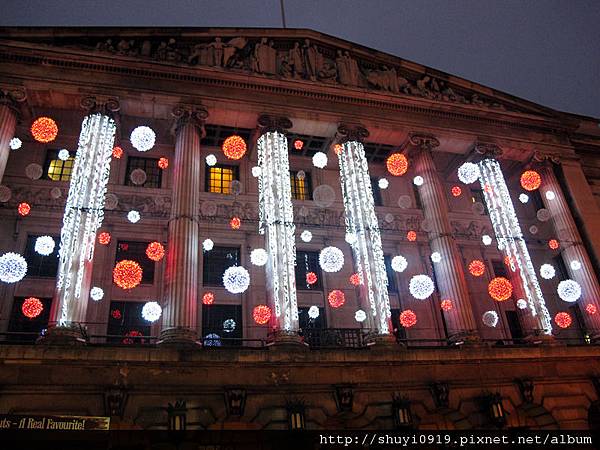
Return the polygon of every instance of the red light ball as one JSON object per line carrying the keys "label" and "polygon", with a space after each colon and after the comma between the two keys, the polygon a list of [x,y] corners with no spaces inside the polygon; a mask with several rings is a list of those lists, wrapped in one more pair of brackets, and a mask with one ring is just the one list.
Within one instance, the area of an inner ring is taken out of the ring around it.
{"label": "red light ball", "polygon": [[596,314],[597,310],[596,306],[594,304],[588,303],[585,308],[586,312],[590,315],[592,315]]}
{"label": "red light ball", "polygon": [[557,313],[554,319],[556,324],[561,328],[567,328],[571,325],[572,321],[571,315],[565,312],[560,312],[558,313]]}
{"label": "red light ball", "polygon": [[246,152],[247,148],[246,144],[243,138],[237,135],[233,135],[224,140],[222,145],[222,149],[226,157],[233,160],[238,160],[242,158]]}
{"label": "red light ball", "polygon": [[506,266],[510,266],[512,262],[512,258],[511,257],[507,255],[508,256],[505,256],[503,261]]}
{"label": "red light ball", "polygon": [[454,186],[451,188],[451,192],[454,197],[457,197],[461,195],[462,191],[462,189],[458,186]]}
{"label": "red light ball", "polygon": [[361,279],[360,274],[356,273],[355,273],[351,275],[349,279],[351,284],[355,286],[357,286],[361,284]]}
{"label": "red light ball", "polygon": [[113,279],[116,285],[126,290],[134,288],[140,284],[142,280],[143,271],[141,267],[137,262],[129,260],[122,260],[116,264],[113,270]]}
{"label": "red light ball", "polygon": [[39,299],[34,297],[29,298],[25,299],[22,305],[21,309],[24,316],[30,319],[37,317],[41,314],[44,308],[42,303]]}
{"label": "red light ball", "polygon": [[407,172],[408,168],[408,162],[407,157],[400,153],[393,153],[387,158],[386,163],[387,168],[389,173],[394,176],[402,176]]}
{"label": "red light ball", "polygon": [[202,299],[202,303],[205,305],[211,305],[214,303],[215,297],[213,293],[211,292],[207,292],[203,295]]}
{"label": "red light ball", "polygon": [[18,204],[18,214],[23,217],[29,215],[31,208],[29,204],[25,202]]}
{"label": "red light ball", "polygon": [[328,297],[328,301],[331,307],[334,308],[338,308],[344,305],[345,301],[345,295],[342,291],[338,290],[333,290],[329,293]]}
{"label": "red light ball", "polygon": [[255,322],[259,325],[263,325],[269,322],[270,318],[271,320],[272,313],[271,309],[266,305],[257,305],[253,310],[253,318]]}
{"label": "red light ball", "polygon": [[55,140],[57,136],[58,132],[58,127],[55,121],[48,117],[40,117],[33,122],[30,130],[32,135],[35,140],[41,143],[47,143]]}
{"label": "red light ball", "polygon": [[482,276],[485,272],[485,265],[483,261],[479,260],[476,259],[471,261],[468,267],[470,274],[476,277]]}
{"label": "red light ball", "polygon": [[238,217],[233,217],[230,221],[230,226],[231,228],[236,230],[240,228],[241,224],[241,219]]}
{"label": "red light ball", "polygon": [[497,277],[492,279],[488,285],[488,292],[491,297],[495,300],[499,302],[507,300],[511,297],[512,293],[512,286],[511,282],[507,279],[503,277]]}
{"label": "red light ball", "polygon": [[165,253],[164,246],[160,243],[155,241],[150,243],[149,243],[146,249],[146,254],[148,258],[154,261],[160,261],[164,257]]}
{"label": "red light ball", "polygon": [[302,150],[303,146],[304,146],[304,142],[301,140],[295,140],[293,144],[295,149],[298,150]]}
{"label": "red light ball", "polygon": [[520,183],[523,188],[528,191],[533,191],[539,188],[541,184],[541,177],[538,172],[532,170],[528,170],[523,172],[520,178]]}
{"label": "red light ball", "polygon": [[[135,330],[132,330],[125,334],[127,335],[124,336],[133,337],[140,337],[144,335],[139,331]],[[142,342],[139,340],[137,340],[126,338],[122,340],[124,344],[132,345],[135,342]]]}
{"label": "red light ball", "polygon": [[400,315],[399,317],[400,323],[403,327],[408,328],[414,326],[417,322],[417,317],[415,313],[411,310],[409,308],[408,310],[404,310]]}
{"label": "red light ball", "polygon": [[111,240],[111,236],[109,232],[101,232],[98,236],[98,242],[103,245],[107,245],[109,244]]}
{"label": "red light ball", "polygon": [[317,275],[313,272],[309,272],[307,273],[306,274],[306,280],[307,284],[312,285],[316,283],[317,281]]}
{"label": "red light ball", "polygon": [[442,310],[446,311],[450,311],[453,307],[452,301],[449,299],[445,299],[441,301],[440,306]]}
{"label": "red light ball", "polygon": [[555,250],[559,248],[559,241],[555,239],[551,239],[550,241],[549,239],[548,245],[550,249]]}
{"label": "red light ball", "polygon": [[123,153],[123,151],[121,147],[119,146],[115,146],[112,151],[112,155],[115,159],[119,159],[122,157]]}
{"label": "red light ball", "polygon": [[339,156],[343,150],[343,146],[340,144],[335,144],[334,146],[334,150],[335,154]]}
{"label": "red light ball", "polygon": [[111,311],[111,315],[113,319],[118,320],[120,320],[122,317],[121,311],[119,309],[115,309]]}
{"label": "red light ball", "polygon": [[163,170],[168,168],[169,164],[169,160],[167,158],[163,157],[161,157],[158,162],[158,167]]}
{"label": "red light ball", "polygon": [[417,235],[415,231],[411,230],[409,230],[406,236],[408,240],[412,242],[416,241],[417,237]]}

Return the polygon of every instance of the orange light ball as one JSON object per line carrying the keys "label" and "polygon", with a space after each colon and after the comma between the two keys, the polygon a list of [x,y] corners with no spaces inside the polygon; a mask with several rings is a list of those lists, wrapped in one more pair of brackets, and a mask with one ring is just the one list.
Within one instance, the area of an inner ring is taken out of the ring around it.
{"label": "orange light ball", "polygon": [[343,146],[340,144],[335,144],[334,146],[334,150],[335,154],[339,156],[343,150]]}
{"label": "orange light ball", "polygon": [[213,293],[211,292],[207,292],[203,295],[202,299],[202,303],[205,305],[211,305],[214,303],[215,297]]}
{"label": "orange light ball", "polygon": [[571,315],[566,312],[560,312],[558,313],[557,313],[554,319],[556,324],[561,328],[567,328],[571,325],[572,321]]}
{"label": "orange light ball", "polygon": [[238,217],[233,217],[230,221],[230,226],[231,228],[236,230],[240,228],[241,224],[241,219]]}
{"label": "orange light ball", "polygon": [[495,300],[499,302],[507,300],[511,297],[513,288],[509,280],[503,277],[497,277],[492,279],[488,285],[488,292],[491,297]]}
{"label": "orange light ball", "polygon": [[160,261],[164,257],[165,253],[164,246],[160,243],[155,241],[150,243],[149,243],[146,249],[146,254],[148,258],[154,261]]}
{"label": "orange light ball", "polygon": [[298,150],[302,150],[303,146],[304,146],[304,142],[301,140],[295,140],[293,144],[295,149]]}
{"label": "orange light ball", "polygon": [[417,237],[417,235],[415,231],[411,230],[409,230],[406,236],[408,240],[412,242],[416,241]]}
{"label": "orange light ball", "polygon": [[328,297],[328,301],[331,307],[334,308],[338,308],[344,305],[345,301],[345,295],[342,291],[338,290],[333,290],[329,293]]}
{"label": "orange light ball", "polygon": [[247,148],[246,144],[243,138],[237,135],[232,135],[225,139],[222,145],[222,149],[226,157],[233,160],[238,160],[242,158],[246,152]]}
{"label": "orange light ball", "polygon": [[120,159],[123,155],[123,151],[121,147],[119,146],[115,146],[112,151],[112,156],[116,159]]}
{"label": "orange light ball", "polygon": [[597,309],[595,305],[590,303],[588,304],[587,304],[585,309],[586,311],[589,315],[593,315],[597,313]]}
{"label": "orange light ball", "polygon": [[25,202],[18,204],[18,214],[23,217],[29,215],[31,208],[29,204]]}
{"label": "orange light ball", "polygon": [[559,241],[555,239],[551,239],[550,241],[549,239],[548,245],[550,249],[555,250],[559,248]]}
{"label": "orange light ball", "polygon": [[468,269],[471,275],[475,276],[476,277],[482,276],[485,272],[485,265],[483,261],[479,260],[475,259],[477,260],[472,260],[469,264]]}
{"label": "orange light ball", "polygon": [[271,318],[272,314],[271,308],[266,305],[257,305],[253,310],[253,318],[255,322],[260,325],[264,325],[264,324],[268,323]]}
{"label": "orange light ball", "polygon": [[57,136],[58,132],[58,127],[55,121],[48,117],[40,117],[33,122],[30,130],[32,135],[35,140],[41,143],[46,143],[54,141]]}
{"label": "orange light ball", "polygon": [[403,154],[399,153],[393,153],[387,158],[386,163],[387,168],[389,173],[394,176],[402,176],[407,172],[408,168],[408,160]]}
{"label": "orange light ball", "polygon": [[111,236],[109,232],[101,232],[98,236],[98,242],[103,245],[107,245],[109,244],[111,240]]}
{"label": "orange light ball", "polygon": [[44,308],[42,303],[39,299],[34,297],[29,298],[25,299],[22,305],[21,309],[24,316],[30,319],[37,317],[41,314]]}
{"label": "orange light ball", "polygon": [[126,290],[134,288],[141,283],[143,272],[141,267],[137,262],[129,260],[122,260],[116,264],[113,270],[113,279],[116,285]]}
{"label": "orange light ball", "polygon": [[507,255],[508,256],[505,256],[503,261],[506,266],[510,266],[512,262],[512,258],[511,257]]}
{"label": "orange light ball", "polygon": [[312,285],[316,283],[317,281],[317,275],[313,272],[309,272],[307,273],[306,274],[306,282],[310,285]]}
{"label": "orange light ball", "polygon": [[457,197],[461,195],[462,191],[462,189],[458,186],[454,186],[451,188],[451,192],[454,197]]}
{"label": "orange light ball", "polygon": [[442,300],[440,305],[442,310],[446,311],[450,311],[453,307],[452,301],[449,299],[445,299],[443,300]]}
{"label": "orange light ball", "polygon": [[355,286],[357,286],[361,284],[361,278],[360,274],[356,273],[355,273],[351,275],[349,279],[351,284]]}
{"label": "orange light ball", "polygon": [[404,310],[400,315],[399,317],[400,323],[403,327],[408,328],[414,326],[417,322],[417,317],[415,313],[411,310],[409,308],[408,310]]}
{"label": "orange light ball", "polygon": [[161,157],[158,162],[158,167],[163,170],[168,168],[169,164],[169,160],[167,158],[163,157]]}
{"label": "orange light ball", "polygon": [[539,188],[541,184],[541,177],[538,172],[532,170],[528,170],[523,172],[520,178],[520,183],[523,188],[528,191],[533,191]]}

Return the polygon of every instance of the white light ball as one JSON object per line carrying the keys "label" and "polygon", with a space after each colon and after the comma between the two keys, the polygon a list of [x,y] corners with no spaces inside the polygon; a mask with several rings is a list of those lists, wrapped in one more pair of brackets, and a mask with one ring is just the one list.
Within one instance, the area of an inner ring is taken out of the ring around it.
{"label": "white light ball", "polygon": [[228,319],[226,319],[223,323],[223,329],[226,333],[230,333],[234,331],[237,325],[234,319],[230,318]]}
{"label": "white light ball", "polygon": [[34,249],[37,253],[41,255],[46,256],[50,255],[54,250],[55,246],[55,242],[53,238],[49,236],[41,236],[36,239]]}
{"label": "white light ball", "polygon": [[391,262],[391,266],[394,271],[398,272],[402,272],[406,269],[408,264],[406,258],[400,255],[396,255],[398,256],[393,257]]}
{"label": "white light ball", "polygon": [[257,166],[253,166],[251,170],[252,176],[256,178],[260,177],[262,171],[261,167]]}
{"label": "white light ball", "polygon": [[333,246],[329,246],[322,249],[319,255],[319,262],[321,267],[324,271],[329,273],[338,272],[343,267],[344,261],[344,256],[342,251],[338,248]]}
{"label": "white light ball", "polygon": [[303,242],[310,242],[312,239],[312,234],[310,231],[306,230],[304,230],[301,234],[301,236],[300,236]]}
{"label": "white light ball", "polygon": [[439,263],[441,260],[441,254],[438,252],[434,252],[431,254],[431,258],[432,262],[437,263]]}
{"label": "white light ball", "polygon": [[268,254],[267,253],[264,249],[260,248],[252,250],[252,251],[250,255],[251,261],[253,265],[260,266],[264,266],[267,262],[268,258]]}
{"label": "white light ball", "polygon": [[554,192],[550,190],[546,192],[545,196],[547,200],[554,200],[556,196]]}
{"label": "white light ball", "polygon": [[222,345],[221,342],[220,337],[218,334],[214,333],[208,333],[204,338],[202,345],[206,347],[207,346],[213,346],[217,347]]}
{"label": "white light ball", "polygon": [[141,218],[140,214],[139,212],[135,210],[132,210],[128,212],[127,216],[128,220],[132,223],[137,223]]}
{"label": "white light ball", "polygon": [[137,126],[132,132],[130,136],[130,140],[133,147],[139,151],[144,152],[149,150],[153,148],[155,144],[156,136],[155,132],[149,127],[145,126]]}
{"label": "white light ball", "polygon": [[142,315],[143,319],[149,322],[156,322],[160,317],[162,313],[162,308],[156,301],[152,301],[145,304],[142,309]]}
{"label": "white light ball", "polygon": [[58,153],[58,157],[60,160],[65,161],[69,159],[70,155],[69,151],[65,149],[61,149]]}
{"label": "white light ball", "polygon": [[355,313],[355,320],[360,323],[366,320],[366,316],[367,318],[365,311],[361,310],[357,310]]}
{"label": "white light ball", "polygon": [[23,279],[27,271],[27,262],[20,254],[9,252],[0,256],[0,281],[7,283],[14,283]]}
{"label": "white light ball", "polygon": [[458,177],[460,181],[466,184],[470,184],[474,182],[478,179],[480,175],[480,171],[479,167],[475,164],[470,162],[463,163],[458,169]]}
{"label": "white light ball", "polygon": [[242,293],[247,290],[250,280],[250,276],[248,272],[244,267],[238,266],[234,266],[227,268],[223,276],[223,284],[226,289],[231,293],[235,294]]}
{"label": "white light ball", "polygon": [[518,299],[516,303],[516,306],[520,309],[526,309],[528,305],[527,304],[526,300],[522,299]]}
{"label": "white light ball", "polygon": [[314,166],[321,169],[325,167],[327,165],[328,159],[325,153],[321,152],[318,152],[313,156],[312,161]]}
{"label": "white light ball", "polygon": [[345,240],[348,244],[352,245],[353,244],[357,241],[357,237],[356,233],[351,232],[347,232],[345,236]]}
{"label": "white light ball", "polygon": [[22,145],[22,141],[18,138],[16,137],[14,137],[10,140],[9,145],[9,146],[11,150],[16,150],[20,149]]}
{"label": "white light ball", "polygon": [[92,287],[90,291],[90,297],[95,301],[100,301],[104,296],[104,290],[98,287]]}
{"label": "white light ball", "polygon": [[305,171],[301,170],[297,172],[296,177],[299,180],[304,180],[306,178],[306,174]]}
{"label": "white light ball", "polygon": [[320,313],[319,308],[316,306],[314,305],[310,307],[308,311],[308,315],[310,319],[315,319],[319,317]]}
{"label": "white light ball", "polygon": [[378,185],[380,189],[387,189],[389,186],[389,181],[385,178],[380,178],[378,181]]}
{"label": "white light ball", "polygon": [[552,279],[555,275],[556,274],[555,269],[551,264],[543,264],[540,268],[540,276],[545,279]]}
{"label": "white light ball", "polygon": [[575,260],[573,260],[572,262],[571,260],[570,266],[572,270],[580,270],[581,268],[581,263],[579,261]]}
{"label": "white light ball", "polygon": [[487,311],[482,315],[482,320],[485,325],[489,327],[495,327],[497,324],[499,319],[498,314],[494,311]]}
{"label": "white light ball", "polygon": [[491,245],[492,241],[492,238],[488,235],[482,235],[482,240],[483,244],[487,246]]}
{"label": "white light ball", "polygon": [[214,246],[214,242],[210,239],[208,238],[203,241],[203,249],[204,251],[208,251],[212,250]]}
{"label": "white light ball", "polygon": [[[217,161],[217,159],[215,155],[214,154],[210,154],[206,156],[205,160],[207,165],[212,167],[212,166],[216,165]],[[253,171],[253,176],[254,174],[254,169]],[[261,169],[259,168],[258,168],[259,170]],[[260,173],[259,174],[260,176]]]}
{"label": "white light ball", "polygon": [[426,299],[432,295],[434,291],[434,284],[432,280],[429,276],[424,274],[420,274],[412,277],[409,284],[409,290],[412,296],[417,299],[422,300]]}
{"label": "white light ball", "polygon": [[415,176],[413,179],[413,181],[414,185],[418,186],[422,186],[424,182],[424,181],[423,177],[419,176]]}
{"label": "white light ball", "polygon": [[526,194],[525,193],[521,193],[519,196],[519,201],[524,204],[528,202],[529,200],[529,196]]}
{"label": "white light ball", "polygon": [[578,300],[581,296],[582,292],[581,287],[576,281],[569,279],[568,280],[564,280],[559,283],[557,289],[558,294],[561,299],[567,302],[574,302]]}

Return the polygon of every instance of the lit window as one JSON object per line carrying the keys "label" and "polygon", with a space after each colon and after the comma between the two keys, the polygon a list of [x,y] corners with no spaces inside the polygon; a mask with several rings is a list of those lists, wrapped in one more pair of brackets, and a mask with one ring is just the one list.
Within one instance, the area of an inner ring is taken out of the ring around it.
{"label": "lit window", "polygon": [[298,171],[290,171],[291,195],[292,199],[299,200],[310,200],[312,188],[311,183],[311,178],[309,173],[305,173],[304,178],[300,179],[297,177]]}
{"label": "lit window", "polygon": [[239,168],[236,166],[215,165],[211,167],[207,165],[206,190],[207,192],[227,194],[231,194],[231,182],[238,179]]}
{"label": "lit window", "polygon": [[55,181],[70,181],[75,157],[71,156],[66,160],[64,161],[58,158],[58,154],[59,150],[48,150],[45,165],[45,169],[48,179]]}

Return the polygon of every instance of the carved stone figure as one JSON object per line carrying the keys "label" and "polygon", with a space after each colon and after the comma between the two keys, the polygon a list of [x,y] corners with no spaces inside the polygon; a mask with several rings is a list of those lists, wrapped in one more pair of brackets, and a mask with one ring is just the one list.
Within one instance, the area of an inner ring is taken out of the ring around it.
{"label": "carved stone figure", "polygon": [[293,76],[296,78],[302,78],[305,72],[303,57],[300,47],[300,44],[296,41],[293,48],[289,52],[288,61],[292,69]]}
{"label": "carved stone figure", "polygon": [[306,39],[303,47],[304,59],[307,77],[312,80],[316,80],[317,76],[323,65],[323,56],[318,50],[316,46],[311,44],[309,39]]}
{"label": "carved stone figure", "polygon": [[103,42],[99,42],[96,46],[96,50],[114,53],[115,52],[115,48],[112,44],[112,39],[107,39],[107,40]]}
{"label": "carved stone figure", "polygon": [[276,50],[267,44],[267,38],[262,38],[260,42],[255,45],[254,53],[254,57],[256,61],[257,72],[265,74],[276,74]]}
{"label": "carved stone figure", "polygon": [[346,85],[351,85],[351,79],[349,71],[348,63],[341,50],[338,50],[337,53],[336,62],[339,80],[340,83]]}
{"label": "carved stone figure", "polygon": [[149,57],[151,55],[151,51],[152,47],[151,42],[148,40],[144,40],[146,41],[143,41],[140,52],[140,55],[145,57]]}
{"label": "carved stone figure", "polygon": [[367,82],[377,88],[397,93],[399,90],[399,85],[397,72],[394,68],[388,69],[387,66],[383,66],[381,70],[367,70],[366,73]]}
{"label": "carved stone figure", "polygon": [[344,51],[344,59],[346,60],[346,64],[348,69],[348,74],[350,81],[349,85],[355,86],[359,86],[359,79],[360,73],[357,61],[351,57],[348,51]]}
{"label": "carved stone figure", "polygon": [[286,78],[292,78],[293,76],[293,72],[292,68],[289,63],[287,54],[280,54],[279,57],[279,67],[278,74]]}
{"label": "carved stone figure", "polygon": [[337,68],[335,62],[329,59],[325,59],[322,67],[317,74],[318,79],[323,82],[330,83],[335,83],[337,76]]}
{"label": "carved stone figure", "polygon": [[220,37],[216,37],[214,42],[213,42],[208,45],[208,49],[212,50],[211,52],[212,60],[209,64],[216,67],[222,67],[224,62],[224,53],[225,45],[222,41]]}

